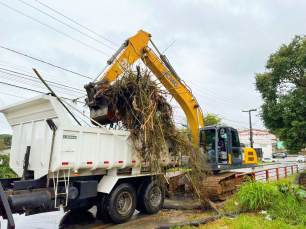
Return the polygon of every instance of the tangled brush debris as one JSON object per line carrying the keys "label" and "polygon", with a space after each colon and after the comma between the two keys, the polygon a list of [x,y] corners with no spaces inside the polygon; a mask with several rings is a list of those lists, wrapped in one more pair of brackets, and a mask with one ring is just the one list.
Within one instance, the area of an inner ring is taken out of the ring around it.
{"label": "tangled brush debris", "polygon": [[161,164],[161,158],[163,153],[167,154],[167,151],[178,160],[183,155],[188,156],[189,160],[189,167],[186,169],[189,179],[192,183],[193,188],[197,195],[201,197],[201,182],[206,176],[205,156],[199,157],[198,153],[198,148],[188,139],[187,132],[182,131],[177,128],[174,123],[173,112],[173,108],[166,100],[172,98],[169,92],[163,89],[160,84],[153,80],[150,73],[147,69],[141,71],[137,66],[137,72],[130,70],[125,71],[120,78],[113,83],[101,88],[98,91],[95,96],[103,96],[108,99],[108,104],[112,109],[112,120],[125,129],[129,130],[132,141],[135,148],[143,160],[150,163],[151,174],[163,173],[165,168]]}
{"label": "tangled brush debris", "polygon": [[130,130],[132,142],[140,155],[144,160],[150,162],[152,170],[151,172],[160,172],[161,170],[159,163],[163,152],[169,150],[174,156],[178,157],[180,153],[195,151],[196,147],[188,140],[186,133],[182,132],[175,127],[173,120],[173,107],[166,101],[170,94],[161,88],[156,82],[151,79],[150,71],[146,70],[140,71],[139,66],[137,74],[131,70],[126,71],[121,78],[106,87],[101,89],[98,94],[110,98],[114,112],[114,120],[120,120],[122,127],[126,129]]}

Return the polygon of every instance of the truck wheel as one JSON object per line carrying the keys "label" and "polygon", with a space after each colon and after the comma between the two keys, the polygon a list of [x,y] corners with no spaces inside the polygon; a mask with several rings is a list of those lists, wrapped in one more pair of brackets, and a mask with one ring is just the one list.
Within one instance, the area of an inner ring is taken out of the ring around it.
{"label": "truck wheel", "polygon": [[139,190],[137,205],[136,209],[142,212],[152,214],[156,213],[161,210],[161,209],[163,205],[165,196],[164,193],[164,188],[163,188],[161,183],[156,180],[152,181],[153,180],[149,179],[142,184]]}
{"label": "truck wheel", "polygon": [[136,204],[136,192],[133,186],[129,184],[125,183],[123,183],[115,188],[110,194],[106,195],[105,195],[104,199],[101,204],[101,206],[99,202],[98,212],[100,213],[97,213],[99,218],[106,221],[112,220],[111,221],[118,224],[121,223],[128,221],[132,216],[135,210]]}
{"label": "truck wheel", "polygon": [[100,194],[98,198],[97,209],[97,213],[96,215],[97,219],[101,220],[105,222],[110,222],[112,221],[106,205],[105,206],[106,201],[105,203],[106,196],[109,194]]}

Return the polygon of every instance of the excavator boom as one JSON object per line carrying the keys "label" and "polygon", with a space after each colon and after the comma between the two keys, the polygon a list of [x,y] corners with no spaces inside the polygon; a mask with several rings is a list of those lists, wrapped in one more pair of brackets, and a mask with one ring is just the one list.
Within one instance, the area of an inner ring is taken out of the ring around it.
{"label": "excavator boom", "polygon": [[105,124],[116,121],[111,107],[109,107],[109,98],[103,98],[98,101],[95,99],[95,95],[99,86],[107,85],[113,81],[140,58],[141,58],[144,63],[160,81],[179,104],[185,113],[192,133],[193,143],[198,144],[198,136],[199,128],[204,126],[201,110],[195,98],[185,84],[179,78],[164,55],[160,55],[160,60],[148,46],[151,36],[149,33],[140,30],[136,35],[126,40],[116,53],[107,62],[110,66],[97,83],[92,83],[85,85],[88,95],[88,104],[91,110],[91,117],[96,121],[102,124]]}

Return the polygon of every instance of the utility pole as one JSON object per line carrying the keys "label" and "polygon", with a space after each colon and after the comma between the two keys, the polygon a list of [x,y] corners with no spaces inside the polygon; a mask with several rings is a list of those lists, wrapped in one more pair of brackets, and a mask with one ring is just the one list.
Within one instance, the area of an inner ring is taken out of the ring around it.
{"label": "utility pole", "polygon": [[243,111],[242,109],[242,112],[249,112],[249,117],[250,131],[250,145],[252,149],[253,147],[253,136],[252,129],[251,114],[252,111],[257,111],[257,109],[251,109],[247,111]]}

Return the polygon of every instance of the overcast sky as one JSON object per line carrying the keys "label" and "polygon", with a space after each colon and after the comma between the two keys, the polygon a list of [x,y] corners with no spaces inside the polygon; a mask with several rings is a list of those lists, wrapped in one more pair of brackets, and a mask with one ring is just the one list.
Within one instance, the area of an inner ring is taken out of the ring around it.
{"label": "overcast sky", "polygon": [[[192,89],[201,106],[204,113],[210,112],[218,114],[226,119],[227,124],[237,128],[248,127],[248,113],[242,113],[242,109],[259,108],[262,103],[259,93],[255,91],[255,82],[254,73],[264,71],[264,66],[269,55],[277,50],[282,43],[288,43],[297,34],[304,34],[306,17],[305,11],[306,1],[259,1],[219,1],[215,0],[199,1],[145,1],[141,0],[133,1],[72,0],[68,1],[50,0],[40,0],[46,5],[81,24],[111,41],[112,43],[93,33],[88,31],[33,0],[25,0],[25,2],[62,21],[107,45],[104,45],[70,28],[34,9],[18,0],[0,0],[0,2],[33,18],[33,20],[5,6],[0,3],[0,45],[51,63],[92,78],[96,77],[105,66],[106,62],[118,47],[114,43],[120,45],[125,39],[134,35],[141,29],[151,33],[153,41],[161,51],[165,50],[174,40],[175,42],[165,53],[178,74]],[[0,68],[32,75],[31,68],[37,68],[46,79],[79,89],[55,89],[62,96],[72,98],[85,94],[83,87],[90,80],[67,72],[0,48]],[[39,94],[16,88],[0,83],[0,106],[8,105]],[[0,81],[46,92],[43,86],[35,82],[24,79],[0,69]],[[0,133],[11,133],[11,129],[1,113],[0,118]],[[255,124],[254,128],[265,129],[255,111],[251,119]],[[180,108],[176,108],[176,122],[181,122],[185,114]],[[71,37],[70,38],[34,20],[39,21]],[[72,39],[80,40],[82,44]]]}

